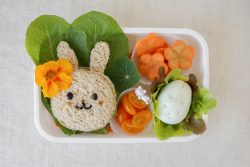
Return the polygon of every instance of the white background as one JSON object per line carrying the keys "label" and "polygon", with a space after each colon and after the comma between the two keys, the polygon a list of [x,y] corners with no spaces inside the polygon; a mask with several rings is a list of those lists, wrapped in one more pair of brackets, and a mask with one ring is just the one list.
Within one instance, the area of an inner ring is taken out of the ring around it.
{"label": "white background", "polygon": [[[217,0],[213,1],[203,0],[178,0],[174,1],[168,0],[128,0],[124,1],[112,0],[39,0],[0,0],[0,167],[14,166],[24,167],[35,166],[39,167],[52,166],[64,167],[73,166],[156,166],[180,166],[191,167],[195,166],[232,167],[246,167],[250,165],[250,67],[250,0]],[[208,129],[204,135],[193,142],[185,143],[141,144],[58,144],[47,141],[39,135],[34,125],[33,114],[33,63],[26,53],[24,45],[26,28],[32,20],[42,14],[53,14],[61,16],[70,22],[82,14],[91,10],[97,10],[105,12],[113,16],[121,26],[146,27],[178,27],[191,28],[199,32],[204,36],[208,43],[210,51],[210,87],[218,102],[217,108],[210,113]]]}

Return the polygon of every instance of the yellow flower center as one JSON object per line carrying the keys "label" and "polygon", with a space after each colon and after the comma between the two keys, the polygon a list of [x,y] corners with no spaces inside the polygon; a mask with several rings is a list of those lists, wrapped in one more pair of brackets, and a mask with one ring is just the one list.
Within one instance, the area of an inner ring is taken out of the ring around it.
{"label": "yellow flower center", "polygon": [[57,73],[53,70],[49,70],[46,74],[46,80],[48,80],[54,78],[54,77]]}

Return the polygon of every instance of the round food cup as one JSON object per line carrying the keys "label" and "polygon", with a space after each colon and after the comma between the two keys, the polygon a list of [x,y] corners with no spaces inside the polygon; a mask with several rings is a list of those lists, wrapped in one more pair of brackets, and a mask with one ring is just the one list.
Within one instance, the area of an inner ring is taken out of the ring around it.
{"label": "round food cup", "polygon": [[[137,134],[129,134],[123,131],[119,124],[117,122],[115,118],[115,117],[110,121],[110,125],[114,133],[119,135],[126,136],[135,136],[141,134],[139,135],[144,134],[146,134],[150,132],[151,130],[152,132],[153,121],[153,117],[152,120],[145,126],[143,131]],[[137,89],[135,88],[132,88],[128,89],[121,93],[118,99],[118,104],[121,99],[121,97],[131,91]],[[150,102],[147,106],[147,108],[151,113],[152,111],[152,105]]]}

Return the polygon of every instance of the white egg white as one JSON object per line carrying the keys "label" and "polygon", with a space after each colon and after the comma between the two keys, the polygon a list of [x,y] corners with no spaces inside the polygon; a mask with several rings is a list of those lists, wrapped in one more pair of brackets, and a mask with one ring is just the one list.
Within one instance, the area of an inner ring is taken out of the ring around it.
{"label": "white egg white", "polygon": [[181,122],[186,116],[189,110],[191,104],[192,96],[192,92],[190,86],[185,82],[181,80],[175,80],[177,81],[173,81],[165,87],[164,87],[159,96],[157,99],[158,103],[159,117],[159,119],[165,123],[170,124],[176,124]]}

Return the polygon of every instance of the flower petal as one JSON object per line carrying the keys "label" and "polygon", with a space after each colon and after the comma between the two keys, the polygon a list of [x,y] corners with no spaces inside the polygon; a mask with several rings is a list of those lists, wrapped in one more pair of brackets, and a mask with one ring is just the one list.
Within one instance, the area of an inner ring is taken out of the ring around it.
{"label": "flower petal", "polygon": [[53,97],[57,95],[59,90],[58,91],[58,87],[56,83],[52,81],[48,80],[42,87],[42,91],[45,97]]}
{"label": "flower petal", "polygon": [[67,60],[62,58],[61,58],[57,61],[59,66],[58,72],[64,72],[69,75],[71,75],[73,71],[73,67],[71,63]]}
{"label": "flower petal", "polygon": [[42,86],[46,81],[46,75],[47,71],[45,67],[42,65],[40,65],[36,67],[35,72],[35,81],[38,86]]}
{"label": "flower petal", "polygon": [[49,71],[55,71],[56,72],[59,66],[58,62],[54,61],[49,61],[43,64],[45,68]]}
{"label": "flower petal", "polygon": [[71,85],[72,81],[72,77],[63,72],[60,72],[62,73],[57,74],[54,79],[54,81],[57,85],[59,89],[59,90],[63,90],[68,89]]}

